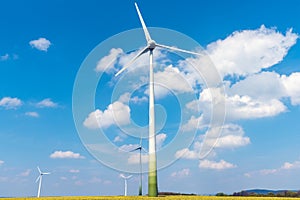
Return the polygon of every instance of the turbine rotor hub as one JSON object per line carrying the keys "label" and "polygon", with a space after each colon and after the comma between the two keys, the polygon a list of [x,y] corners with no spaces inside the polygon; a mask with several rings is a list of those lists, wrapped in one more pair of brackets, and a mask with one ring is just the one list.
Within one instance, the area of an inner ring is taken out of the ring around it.
{"label": "turbine rotor hub", "polygon": [[149,47],[149,49],[153,49],[152,50],[156,47],[156,42],[154,40],[150,40],[148,43]]}

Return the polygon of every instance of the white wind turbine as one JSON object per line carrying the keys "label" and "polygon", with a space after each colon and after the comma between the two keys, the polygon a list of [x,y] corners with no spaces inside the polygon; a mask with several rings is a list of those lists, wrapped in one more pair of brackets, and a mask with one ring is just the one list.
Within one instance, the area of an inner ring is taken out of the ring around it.
{"label": "white wind turbine", "polygon": [[41,187],[42,183],[42,179],[43,175],[48,175],[51,173],[47,172],[41,172],[40,168],[38,166],[37,168],[39,172],[39,175],[37,179],[36,180],[37,183],[39,180],[39,184],[37,197],[39,198],[40,196]]}
{"label": "white wind turbine", "polygon": [[119,71],[114,75],[117,76],[130,66],[133,62],[143,54],[149,52],[149,57],[150,63],[149,68],[150,68],[149,91],[149,156],[148,189],[148,195],[154,197],[158,196],[157,177],[156,149],[155,125],[155,119],[154,96],[154,83],[153,60],[153,50],[157,47],[173,51],[177,51],[189,54],[197,55],[201,56],[202,54],[177,48],[156,43],[151,37],[149,32],[146,26],[139,9],[136,2],[135,6],[142,26],[145,36],[147,43],[147,45],[131,60]]}
{"label": "white wind turbine", "polygon": [[139,192],[139,196],[142,196],[142,150],[146,152],[146,151],[142,146],[142,137],[141,135],[140,142],[140,143],[138,147],[132,150],[131,151],[131,152],[136,151],[138,150],[139,152],[139,157],[140,173],[140,181]]}
{"label": "white wind turbine", "polygon": [[120,174],[120,177],[124,179],[124,196],[127,196],[127,180],[132,177],[132,175],[126,176],[124,174]]}

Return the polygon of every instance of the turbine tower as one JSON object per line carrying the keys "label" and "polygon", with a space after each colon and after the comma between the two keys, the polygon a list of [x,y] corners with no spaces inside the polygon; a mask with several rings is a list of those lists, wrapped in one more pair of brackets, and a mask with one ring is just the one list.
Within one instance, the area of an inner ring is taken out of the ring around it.
{"label": "turbine tower", "polygon": [[132,177],[132,175],[126,176],[123,175],[125,174],[120,174],[120,177],[124,179],[124,196],[127,196],[127,180]]}
{"label": "turbine tower", "polygon": [[42,181],[42,179],[43,175],[47,175],[51,173],[47,172],[41,172],[40,168],[38,166],[37,168],[39,172],[39,175],[37,179],[36,180],[37,183],[39,180],[39,184],[37,197],[39,198],[40,196]]}
{"label": "turbine tower", "polygon": [[148,180],[148,193],[150,197],[158,197],[157,174],[156,148],[155,128],[155,124],[154,89],[154,83],[153,60],[153,50],[157,47],[173,51],[177,51],[189,54],[197,55],[201,56],[202,54],[173,47],[156,43],[151,37],[149,32],[142,17],[141,13],[136,2],[135,5],[143,30],[147,43],[147,45],[131,60],[119,71],[114,75],[117,76],[130,66],[133,62],[143,54],[149,52],[149,67],[150,71],[149,85],[149,157]]}
{"label": "turbine tower", "polygon": [[138,150],[139,152],[139,163],[140,167],[139,165],[140,169],[140,181],[139,192],[139,196],[142,196],[142,150],[146,152],[146,151],[142,146],[142,135],[140,138],[140,143],[138,147],[130,151],[133,152]]}

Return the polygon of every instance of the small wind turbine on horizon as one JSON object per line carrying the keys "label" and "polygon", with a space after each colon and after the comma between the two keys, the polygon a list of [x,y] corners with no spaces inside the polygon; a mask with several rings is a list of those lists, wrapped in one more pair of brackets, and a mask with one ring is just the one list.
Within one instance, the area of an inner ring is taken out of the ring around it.
{"label": "small wind turbine on horizon", "polygon": [[124,179],[124,196],[127,196],[127,180],[132,177],[132,175],[126,176],[124,174],[120,174],[120,177]]}
{"label": "small wind turbine on horizon", "polygon": [[148,193],[150,197],[158,197],[157,174],[156,148],[155,126],[155,122],[154,91],[154,83],[153,60],[153,52],[156,47],[162,48],[168,50],[181,52],[194,55],[202,56],[202,54],[173,47],[156,43],[151,37],[149,32],[146,26],[139,9],[137,3],[134,3],[141,23],[146,40],[147,44],[143,49],[139,51],[137,55],[133,57],[133,59],[128,62],[121,70],[117,72],[115,76],[117,76],[125,70],[138,58],[143,54],[149,52],[149,59],[150,63],[149,67],[150,71],[149,88],[149,158],[148,181]]}
{"label": "small wind turbine on horizon", "polygon": [[41,172],[40,168],[38,166],[37,168],[39,172],[39,175],[37,179],[36,180],[37,183],[39,180],[39,184],[37,197],[39,198],[40,196],[42,181],[42,180],[43,175],[47,175],[51,174],[48,172]]}
{"label": "small wind turbine on horizon", "polygon": [[140,173],[140,181],[139,192],[139,196],[142,196],[142,150],[146,152],[146,151],[142,146],[142,137],[141,135],[139,146],[136,148],[130,151],[133,152],[138,150],[139,152],[139,157]]}

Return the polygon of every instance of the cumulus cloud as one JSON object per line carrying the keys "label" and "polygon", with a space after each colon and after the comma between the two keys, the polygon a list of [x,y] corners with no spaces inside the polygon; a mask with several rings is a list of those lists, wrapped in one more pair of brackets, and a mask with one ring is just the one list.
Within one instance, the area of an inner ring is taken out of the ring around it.
{"label": "cumulus cloud", "polygon": [[234,75],[245,76],[259,72],[263,69],[268,68],[282,61],[284,57],[287,53],[291,46],[295,45],[298,35],[292,32],[292,29],[288,30],[284,35],[273,28],[269,29],[262,25],[259,29],[253,30],[236,31],[223,40],[219,40],[208,45],[207,48],[208,53],[222,77],[229,75]]}
{"label": "cumulus cloud", "polygon": [[281,77],[282,81],[287,93],[291,100],[291,103],[294,105],[299,105],[300,103],[300,86],[299,88],[300,82],[300,72],[295,72],[297,73],[293,73],[289,76],[284,75]]}
{"label": "cumulus cloud", "polygon": [[189,176],[190,174],[191,173],[189,168],[185,168],[179,171],[174,172],[171,174],[171,178],[172,177],[180,178]]}
{"label": "cumulus cloud", "polygon": [[248,96],[254,99],[266,100],[275,99],[279,99],[284,96],[286,95],[286,90],[282,82],[280,75],[275,72],[260,72],[262,73],[253,74],[248,76],[248,77],[233,84],[231,88],[227,88],[227,90],[226,90],[229,95],[233,95],[237,94],[243,96]]}
{"label": "cumulus cloud", "polygon": [[236,124],[225,124],[222,128],[220,137],[218,138],[216,143],[215,144],[215,148],[235,148],[248,145],[249,143],[250,145],[250,138],[244,136],[244,131],[242,127]]}
{"label": "cumulus cloud", "polygon": [[[131,164],[139,164],[140,160],[139,161],[140,157],[140,154],[138,153],[134,153],[130,155],[128,159],[128,163]],[[143,154],[141,155],[142,161],[142,163],[148,163],[149,158],[147,154]]]}
{"label": "cumulus cloud", "polygon": [[21,100],[17,98],[7,97],[3,97],[0,101],[0,107],[2,107],[6,109],[15,109],[21,106],[22,105],[22,101]]}
{"label": "cumulus cloud", "polygon": [[84,126],[90,129],[105,128],[107,128],[115,124],[121,125],[125,125],[130,123],[130,109],[128,105],[126,105],[119,101],[116,101],[108,106],[106,110],[102,111],[98,109],[90,113],[83,123]]}
{"label": "cumulus cloud", "polygon": [[289,162],[285,162],[281,167],[281,169],[288,170],[292,169],[296,169],[300,168],[300,161],[295,161],[291,163]]}
{"label": "cumulus cloud", "polygon": [[161,134],[157,134],[156,137],[156,149],[158,150],[162,147],[164,142],[167,137],[167,134],[163,133],[159,133]]}
{"label": "cumulus cloud", "polygon": [[25,115],[31,117],[38,118],[39,116],[40,115],[36,112],[26,112]]}
{"label": "cumulus cloud", "polygon": [[226,149],[232,149],[241,147],[247,145],[251,143],[250,138],[244,135],[245,133],[242,127],[236,124],[226,124],[221,127],[214,127],[208,130],[204,135],[200,135],[195,141],[191,148],[186,148],[179,150],[175,153],[175,158],[180,158],[193,160],[203,158],[208,152],[211,156],[216,153],[211,150]]}
{"label": "cumulus cloud", "polygon": [[114,64],[115,65],[117,63],[117,59],[120,55],[124,54],[123,50],[120,48],[112,48],[107,56],[105,56],[99,60],[95,69],[96,72],[103,72],[107,70],[108,69],[114,69],[114,70],[110,70],[110,72],[115,72]]}
{"label": "cumulus cloud", "polygon": [[221,170],[227,169],[236,168],[237,166],[231,163],[224,161],[225,160],[220,160],[219,162],[207,160],[200,160],[199,167],[200,168],[204,169]]}
{"label": "cumulus cloud", "polygon": [[[285,106],[281,101],[275,98],[274,99],[264,100],[255,99],[247,95],[241,95],[237,94],[230,96],[227,94],[225,94],[226,108],[226,114],[227,120],[251,119],[269,117],[275,116],[281,113],[286,111],[287,108]],[[200,95],[199,101],[205,108],[209,108],[211,104],[212,100],[211,95],[211,90],[213,90],[214,94],[219,94],[219,96],[223,96],[220,88],[207,88],[202,91]]]}
{"label": "cumulus cloud", "polygon": [[200,117],[195,117],[193,114],[190,119],[187,122],[187,123],[182,126],[182,130],[185,131],[189,131],[193,130],[200,129],[200,130],[206,127],[208,125],[204,122],[204,118],[203,115],[198,116]]}
{"label": "cumulus cloud", "polygon": [[44,99],[36,104],[37,107],[42,108],[46,108],[46,107],[50,108],[54,108],[58,106],[58,104],[54,102],[49,98],[45,98],[47,99]]}
{"label": "cumulus cloud", "polygon": [[50,155],[50,158],[55,159],[83,159],[85,158],[78,153],[75,153],[71,151],[56,151]]}
{"label": "cumulus cloud", "polygon": [[178,150],[175,154],[175,158],[179,159],[177,158],[192,159],[190,160],[198,159],[200,158],[199,153],[199,152],[192,150],[187,149],[189,148],[183,148],[185,149]]}
{"label": "cumulus cloud", "polygon": [[161,71],[157,71],[154,75],[156,85],[155,86],[155,96],[159,98],[163,97],[168,94],[168,90],[178,94],[179,93],[185,93],[185,92],[189,93],[193,92],[193,87],[187,81],[186,76],[184,73],[180,72],[178,68],[171,65],[169,65]]}
{"label": "cumulus cloud", "polygon": [[47,51],[51,44],[51,42],[45,38],[38,38],[40,39],[30,41],[29,43],[32,47],[37,49],[41,51]]}

